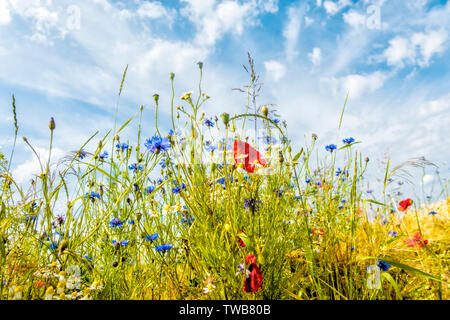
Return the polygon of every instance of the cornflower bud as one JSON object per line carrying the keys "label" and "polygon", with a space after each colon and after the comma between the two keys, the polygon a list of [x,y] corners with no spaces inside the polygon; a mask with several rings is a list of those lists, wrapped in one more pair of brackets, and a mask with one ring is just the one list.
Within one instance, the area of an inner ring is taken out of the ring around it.
{"label": "cornflower bud", "polygon": [[50,120],[49,125],[49,129],[53,131],[55,128],[55,122],[53,117],[51,117]]}

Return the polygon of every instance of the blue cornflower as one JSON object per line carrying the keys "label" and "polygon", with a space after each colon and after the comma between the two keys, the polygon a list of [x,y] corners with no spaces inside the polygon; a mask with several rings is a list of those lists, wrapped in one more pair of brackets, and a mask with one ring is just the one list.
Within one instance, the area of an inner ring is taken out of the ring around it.
{"label": "blue cornflower", "polygon": [[130,225],[134,225],[135,221],[133,220],[129,220],[128,223]]}
{"label": "blue cornflower", "polygon": [[246,267],[245,269],[245,264],[242,263],[237,266],[238,272],[237,270],[236,276],[240,273],[245,273]]}
{"label": "blue cornflower", "polygon": [[100,194],[97,193],[93,191],[90,194],[88,193],[85,194],[84,198],[88,198],[93,201],[95,200],[95,198],[101,199],[99,198],[101,198]]}
{"label": "blue cornflower", "polygon": [[311,181],[311,179],[307,179],[305,180],[306,184],[309,184]]}
{"label": "blue cornflower", "polygon": [[176,131],[175,133],[173,129],[170,129],[169,132],[168,136],[166,137],[172,140],[171,137],[172,139],[175,135],[175,138],[180,137],[181,137],[182,134],[180,130],[176,130]]}
{"label": "blue cornflower", "polygon": [[213,127],[214,127],[214,122],[211,117],[210,119],[206,118],[205,118],[203,122],[204,125],[210,128]]}
{"label": "blue cornflower", "polygon": [[280,120],[275,118],[276,119],[270,119],[276,124],[280,123]]}
{"label": "blue cornflower", "polygon": [[189,226],[191,225],[193,221],[195,221],[194,217],[188,216],[187,214],[183,213],[182,212],[182,216],[183,216],[181,220],[182,223],[186,223],[190,225]]}
{"label": "blue cornflower", "polygon": [[353,137],[349,137],[351,138],[347,138],[342,140],[344,144],[347,144],[348,145],[356,141],[355,140]]}
{"label": "blue cornflower", "polygon": [[438,213],[434,211],[430,211],[429,214],[434,215],[436,215]]}
{"label": "blue cornflower", "polygon": [[390,231],[389,230],[388,235],[395,237],[398,233],[399,232],[394,231]]}
{"label": "blue cornflower", "polygon": [[58,243],[54,242],[53,241],[50,245],[50,250],[52,250],[52,251],[57,249],[58,247]]}
{"label": "blue cornflower", "polygon": [[83,159],[87,156],[87,153],[83,150],[79,150],[77,153],[78,158],[82,160]]}
{"label": "blue cornflower", "polygon": [[177,194],[181,192],[181,190],[187,189],[186,188],[186,186],[183,182],[181,185],[181,189],[180,186],[175,186],[177,187],[172,188],[172,193]]}
{"label": "blue cornflower", "polygon": [[157,154],[161,151],[167,151],[170,149],[171,145],[169,139],[164,137],[164,138],[155,135],[155,136],[150,139],[147,139],[147,143],[146,141],[145,146],[150,152]]}
{"label": "blue cornflower", "polygon": [[123,222],[118,218],[115,218],[110,221],[110,227],[112,228],[117,227],[121,227],[123,226]]}
{"label": "blue cornflower", "polygon": [[147,241],[154,241],[158,238],[159,234],[157,233],[155,233],[151,235],[147,235],[145,236]]}
{"label": "blue cornflower", "polygon": [[225,178],[223,177],[219,179],[218,178],[217,183],[224,185],[222,184],[225,184]]}
{"label": "blue cornflower", "polygon": [[118,144],[117,143],[116,148],[121,150],[122,151],[127,150],[129,147],[130,146],[126,143],[121,143],[123,144]]}
{"label": "blue cornflower", "polygon": [[326,151],[333,152],[335,149],[336,151],[337,146],[333,144],[329,144],[331,145],[328,145],[325,147]]}
{"label": "blue cornflower", "polygon": [[373,193],[373,190],[371,189],[367,190],[366,192],[369,194]]}
{"label": "blue cornflower", "polygon": [[151,193],[155,190],[155,187],[153,186],[148,186],[145,190],[146,192],[150,194]]}
{"label": "blue cornflower", "polygon": [[133,164],[132,164],[129,166],[128,167],[129,170],[134,170],[132,171],[137,172],[139,170],[143,170],[143,169],[142,165],[139,165],[135,163]]}
{"label": "blue cornflower", "polygon": [[108,152],[105,151],[99,156],[100,160],[104,160],[107,159],[109,155]]}
{"label": "blue cornflower", "polygon": [[174,164],[170,159],[169,157],[165,158],[162,158],[162,159],[159,163],[162,169],[165,169],[167,166],[167,162],[168,160],[171,165],[175,165]]}
{"label": "blue cornflower", "polygon": [[173,249],[173,244],[162,244],[164,245],[159,245],[155,247],[155,250],[158,252],[164,252],[170,250],[172,247]]}
{"label": "blue cornflower", "polygon": [[213,151],[217,149],[218,148],[214,145],[213,145],[211,141],[207,140],[205,143],[205,149],[208,151]]}
{"label": "blue cornflower", "polygon": [[27,222],[36,220],[37,216],[35,215],[36,216],[31,216],[24,218],[26,219],[22,219],[19,221],[23,222]]}
{"label": "blue cornflower", "polygon": [[115,245],[118,244],[120,246],[127,246],[129,242],[128,238],[127,240],[122,241],[118,241],[114,240],[111,242]]}
{"label": "blue cornflower", "polygon": [[277,142],[276,138],[265,133],[263,133],[263,135],[257,138],[263,140],[264,140],[265,144],[269,145],[269,144],[273,143],[271,144],[276,144]]}
{"label": "blue cornflower", "polygon": [[259,208],[258,202],[259,203],[261,203],[261,201],[258,201],[252,198],[248,199],[245,199],[244,208],[246,209],[250,208],[252,210],[258,210]]}
{"label": "blue cornflower", "polygon": [[378,261],[377,265],[381,270],[386,271],[388,271],[390,269],[391,265],[383,261],[379,260]]}

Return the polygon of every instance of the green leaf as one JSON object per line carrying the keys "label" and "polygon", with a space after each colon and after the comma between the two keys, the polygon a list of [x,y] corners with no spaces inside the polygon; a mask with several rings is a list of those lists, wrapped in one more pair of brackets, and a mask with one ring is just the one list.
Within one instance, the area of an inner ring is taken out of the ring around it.
{"label": "green leaf", "polygon": [[423,276],[436,281],[445,283],[446,282],[434,276],[417,269],[407,265],[401,263],[391,259],[392,258],[387,257],[378,258],[378,259],[392,265],[393,266],[403,269],[417,275]]}
{"label": "green leaf", "polygon": [[300,152],[296,154],[292,160],[294,162],[298,160],[303,153],[303,147]]}
{"label": "green leaf", "polygon": [[248,236],[244,233],[242,232],[240,232],[237,234],[239,238],[243,241],[245,246],[247,246]]}
{"label": "green leaf", "polygon": [[134,118],[139,113],[137,113],[133,116],[122,125],[116,133],[117,134],[127,126]]}
{"label": "green leaf", "polygon": [[338,149],[339,150],[345,149],[350,147],[356,144],[362,143],[360,141],[359,142],[355,142],[350,144],[348,144]]}
{"label": "green leaf", "polygon": [[402,300],[403,298],[396,282],[391,275],[387,272],[383,272],[382,274],[381,272],[381,278],[385,279],[391,284],[395,291],[398,297],[398,298]]}
{"label": "green leaf", "polygon": [[368,202],[370,202],[378,205],[385,206],[389,206],[387,205],[382,203],[371,199],[368,199],[363,201]]}

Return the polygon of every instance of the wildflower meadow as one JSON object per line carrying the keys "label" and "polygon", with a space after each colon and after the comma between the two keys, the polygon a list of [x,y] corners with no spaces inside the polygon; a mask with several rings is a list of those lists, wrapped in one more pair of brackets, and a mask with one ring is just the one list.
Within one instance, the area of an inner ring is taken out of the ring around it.
{"label": "wildflower meadow", "polygon": [[[124,124],[117,121],[121,93],[126,86],[127,68],[123,73],[118,92],[114,127],[105,133],[85,128],[92,136],[76,150],[62,158],[53,158],[52,142],[59,134],[58,119],[49,114],[48,137],[49,155],[44,161],[33,145],[33,137],[18,137],[21,120],[16,114],[16,97],[12,97],[14,146],[24,143],[39,160],[40,172],[27,184],[18,184],[10,172],[15,152],[0,155],[0,299],[19,300],[446,300],[450,299],[449,243],[450,202],[448,182],[442,182],[438,197],[429,202],[415,194],[397,194],[399,177],[409,166],[418,167],[427,165],[425,158],[402,164],[384,164],[380,190],[373,192],[367,190],[366,171],[376,164],[358,149],[362,142],[356,137],[343,137],[337,131],[334,141],[324,141],[317,135],[308,136],[300,147],[293,144],[289,134],[302,128],[290,128],[277,113],[274,105],[258,105],[259,78],[249,58],[249,84],[240,90],[246,106],[240,114],[207,115],[207,106],[216,102],[202,88],[202,77],[208,66],[197,63],[199,80],[192,83],[192,91],[175,96],[176,75],[172,73],[164,80],[171,89],[170,105],[160,105],[159,95],[154,95],[154,109],[139,107]],[[170,128],[161,127],[158,119],[161,109],[170,110]],[[143,117],[154,119],[154,128],[142,127]],[[126,136],[124,128],[135,127],[133,136]],[[344,103],[340,119],[336,119],[340,129],[345,113]]]}

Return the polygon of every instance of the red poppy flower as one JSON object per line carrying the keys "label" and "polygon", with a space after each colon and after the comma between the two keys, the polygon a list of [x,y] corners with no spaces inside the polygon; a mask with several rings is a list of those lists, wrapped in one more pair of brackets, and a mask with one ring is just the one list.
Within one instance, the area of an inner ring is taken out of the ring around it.
{"label": "red poppy flower", "polygon": [[412,204],[412,200],[409,198],[408,198],[404,200],[399,202],[399,205],[398,210],[401,211],[406,211],[408,207],[410,207]]}
{"label": "red poppy flower", "polygon": [[243,164],[243,168],[249,173],[253,173],[256,167],[256,163],[266,167],[266,161],[262,156],[259,151],[258,151],[247,143],[240,140],[235,140],[233,148],[234,159],[237,164]]}
{"label": "red poppy flower", "polygon": [[420,233],[418,231],[413,237],[405,240],[406,244],[410,247],[415,247],[416,245],[421,248],[423,248],[425,247],[423,246],[428,244],[428,240],[421,239]]}
{"label": "red poppy flower", "polygon": [[243,290],[246,292],[255,292],[261,288],[263,279],[263,275],[262,272],[256,263],[256,259],[253,255],[249,254],[246,257],[246,263],[250,263],[250,265],[248,269],[249,273],[250,274],[246,277]]}

